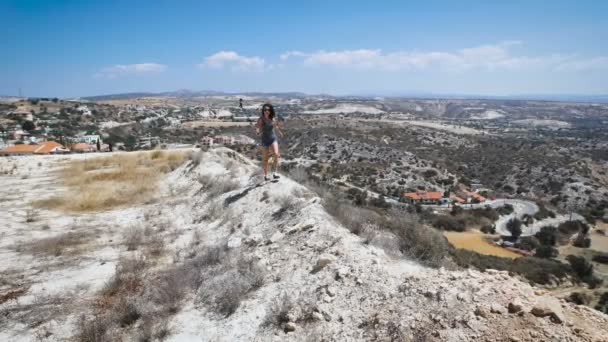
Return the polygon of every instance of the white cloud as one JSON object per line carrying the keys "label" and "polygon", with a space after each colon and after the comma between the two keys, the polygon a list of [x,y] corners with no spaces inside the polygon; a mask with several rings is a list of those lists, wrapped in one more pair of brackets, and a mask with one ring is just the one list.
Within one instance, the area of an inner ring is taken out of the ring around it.
{"label": "white cloud", "polygon": [[205,58],[203,62],[197,65],[202,68],[221,69],[226,67],[231,69],[233,71],[263,71],[269,67],[266,64],[264,59],[256,56],[249,57],[240,55],[234,51],[220,51]]}
{"label": "white cloud", "polygon": [[125,75],[133,74],[159,73],[166,70],[167,66],[162,64],[154,63],[138,63],[140,64],[115,65],[101,69],[98,73],[94,74],[94,77],[101,78],[114,78]]}
{"label": "white cloud", "polygon": [[597,57],[593,58],[573,60],[569,60],[565,62],[560,64],[557,69],[561,71],[581,71],[603,69],[608,69],[608,57]]}
{"label": "white cloud", "polygon": [[520,69],[573,70],[582,70],[604,68],[608,68],[608,57],[599,57],[588,59],[580,59],[573,55],[565,55],[557,54],[531,57],[512,53],[511,48],[523,43],[519,41],[507,41],[496,44],[492,44],[460,49],[453,51],[403,51],[385,52],[379,49],[367,49],[332,51],[321,50],[313,52],[289,51],[279,57],[285,61],[289,59],[300,59],[305,66],[330,66],[355,69],[386,70],[392,71],[401,70],[423,70],[428,69],[459,72],[473,69],[484,70],[494,70],[501,69],[513,70]]}

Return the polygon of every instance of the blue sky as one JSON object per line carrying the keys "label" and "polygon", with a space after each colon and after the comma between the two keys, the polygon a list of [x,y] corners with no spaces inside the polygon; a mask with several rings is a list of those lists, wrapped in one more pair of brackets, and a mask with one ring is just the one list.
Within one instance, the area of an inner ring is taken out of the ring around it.
{"label": "blue sky", "polygon": [[501,95],[528,94],[608,94],[608,1],[511,0],[507,1],[296,1],[170,1],[0,0],[0,95],[16,95],[20,87],[25,96],[52,96],[67,97],[143,91],[167,91],[179,89],[237,91],[301,91],[309,93],[354,94],[371,93],[402,94],[415,93]]}

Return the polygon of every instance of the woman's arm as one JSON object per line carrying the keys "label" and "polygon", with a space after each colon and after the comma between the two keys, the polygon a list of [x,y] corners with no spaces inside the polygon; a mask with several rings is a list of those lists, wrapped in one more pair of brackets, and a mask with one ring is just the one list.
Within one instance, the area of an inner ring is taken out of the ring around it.
{"label": "woman's arm", "polygon": [[260,132],[261,130],[261,118],[258,118],[258,119],[255,125],[255,131],[257,136],[258,136],[262,133]]}
{"label": "woman's arm", "polygon": [[278,120],[274,122],[274,125],[278,132],[280,137],[282,138],[284,137],[284,133],[283,132],[282,127],[279,121]]}

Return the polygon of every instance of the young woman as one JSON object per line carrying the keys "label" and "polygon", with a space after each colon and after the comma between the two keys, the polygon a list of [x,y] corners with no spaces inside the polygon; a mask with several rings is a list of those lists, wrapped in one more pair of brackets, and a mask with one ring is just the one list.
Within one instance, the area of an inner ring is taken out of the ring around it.
{"label": "young woman", "polygon": [[261,147],[263,158],[263,164],[264,178],[266,181],[271,179],[268,176],[268,165],[270,154],[274,155],[272,166],[273,174],[273,178],[276,179],[280,178],[277,172],[278,165],[280,156],[276,131],[282,139],[284,135],[277,118],[275,121],[275,112],[273,106],[268,103],[263,105],[261,115],[258,119],[256,125],[256,134],[261,137]]}

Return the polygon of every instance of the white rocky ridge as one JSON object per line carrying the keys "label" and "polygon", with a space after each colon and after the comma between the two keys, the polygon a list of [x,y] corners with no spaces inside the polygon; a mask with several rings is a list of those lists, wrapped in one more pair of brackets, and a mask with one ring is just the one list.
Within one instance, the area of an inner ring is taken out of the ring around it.
{"label": "white rocky ridge", "polygon": [[306,110],[301,113],[308,114],[325,114],[356,113],[377,114],[381,114],[385,112],[381,110],[372,106],[363,105],[359,104],[351,104],[341,103],[336,106],[332,108],[326,108],[314,110]]}
{"label": "white rocky ridge", "polygon": [[[62,340],[73,336],[78,316],[91,310],[91,304],[101,287],[110,277],[119,254],[131,253],[118,243],[122,231],[147,219],[150,223],[170,222],[165,236],[169,256],[185,252],[198,233],[203,246],[227,246],[229,251],[254,261],[264,271],[260,287],[247,293],[233,313],[227,316],[216,313],[200,299],[213,280],[206,279],[198,292],[188,294],[175,316],[168,317],[169,341],[340,341],[381,340],[478,341],[605,341],[608,334],[608,316],[589,308],[561,301],[505,272],[495,271],[429,269],[409,260],[389,255],[373,243],[368,244],[342,226],[326,213],[318,196],[285,176],[279,182],[260,185],[259,168],[240,154],[225,148],[219,148],[205,153],[168,174],[162,182],[159,195],[147,204],[92,214],[69,215],[47,212],[39,213],[51,227],[48,231],[24,222],[25,209],[29,200],[55,192],[61,189],[48,171],[57,167],[59,160],[83,156],[6,158],[0,159],[0,169],[17,162],[19,172],[29,173],[29,179],[21,179],[22,173],[2,176],[0,208],[4,225],[0,227],[2,263],[0,270],[4,275],[17,269],[28,275],[29,291],[26,297],[0,304],[0,312],[20,312],[17,307],[32,304],[43,295],[76,293],[64,314],[33,326],[15,313],[5,316],[0,324],[0,341],[32,341],[46,329],[51,332],[48,340]],[[14,248],[15,242],[80,229],[95,229],[94,241],[81,262],[62,264],[58,258],[51,270],[41,270],[42,260],[19,254]],[[210,177],[215,183],[227,178],[238,182],[237,188],[211,199],[200,178]],[[277,303],[291,303],[280,325],[264,323],[279,314]],[[123,340],[132,340],[138,325],[137,320],[133,327],[120,332]],[[167,257],[165,267],[182,259]],[[0,294],[5,293],[5,285],[0,284]],[[219,208],[220,215],[209,215]],[[80,223],[75,229],[74,220]]]}

